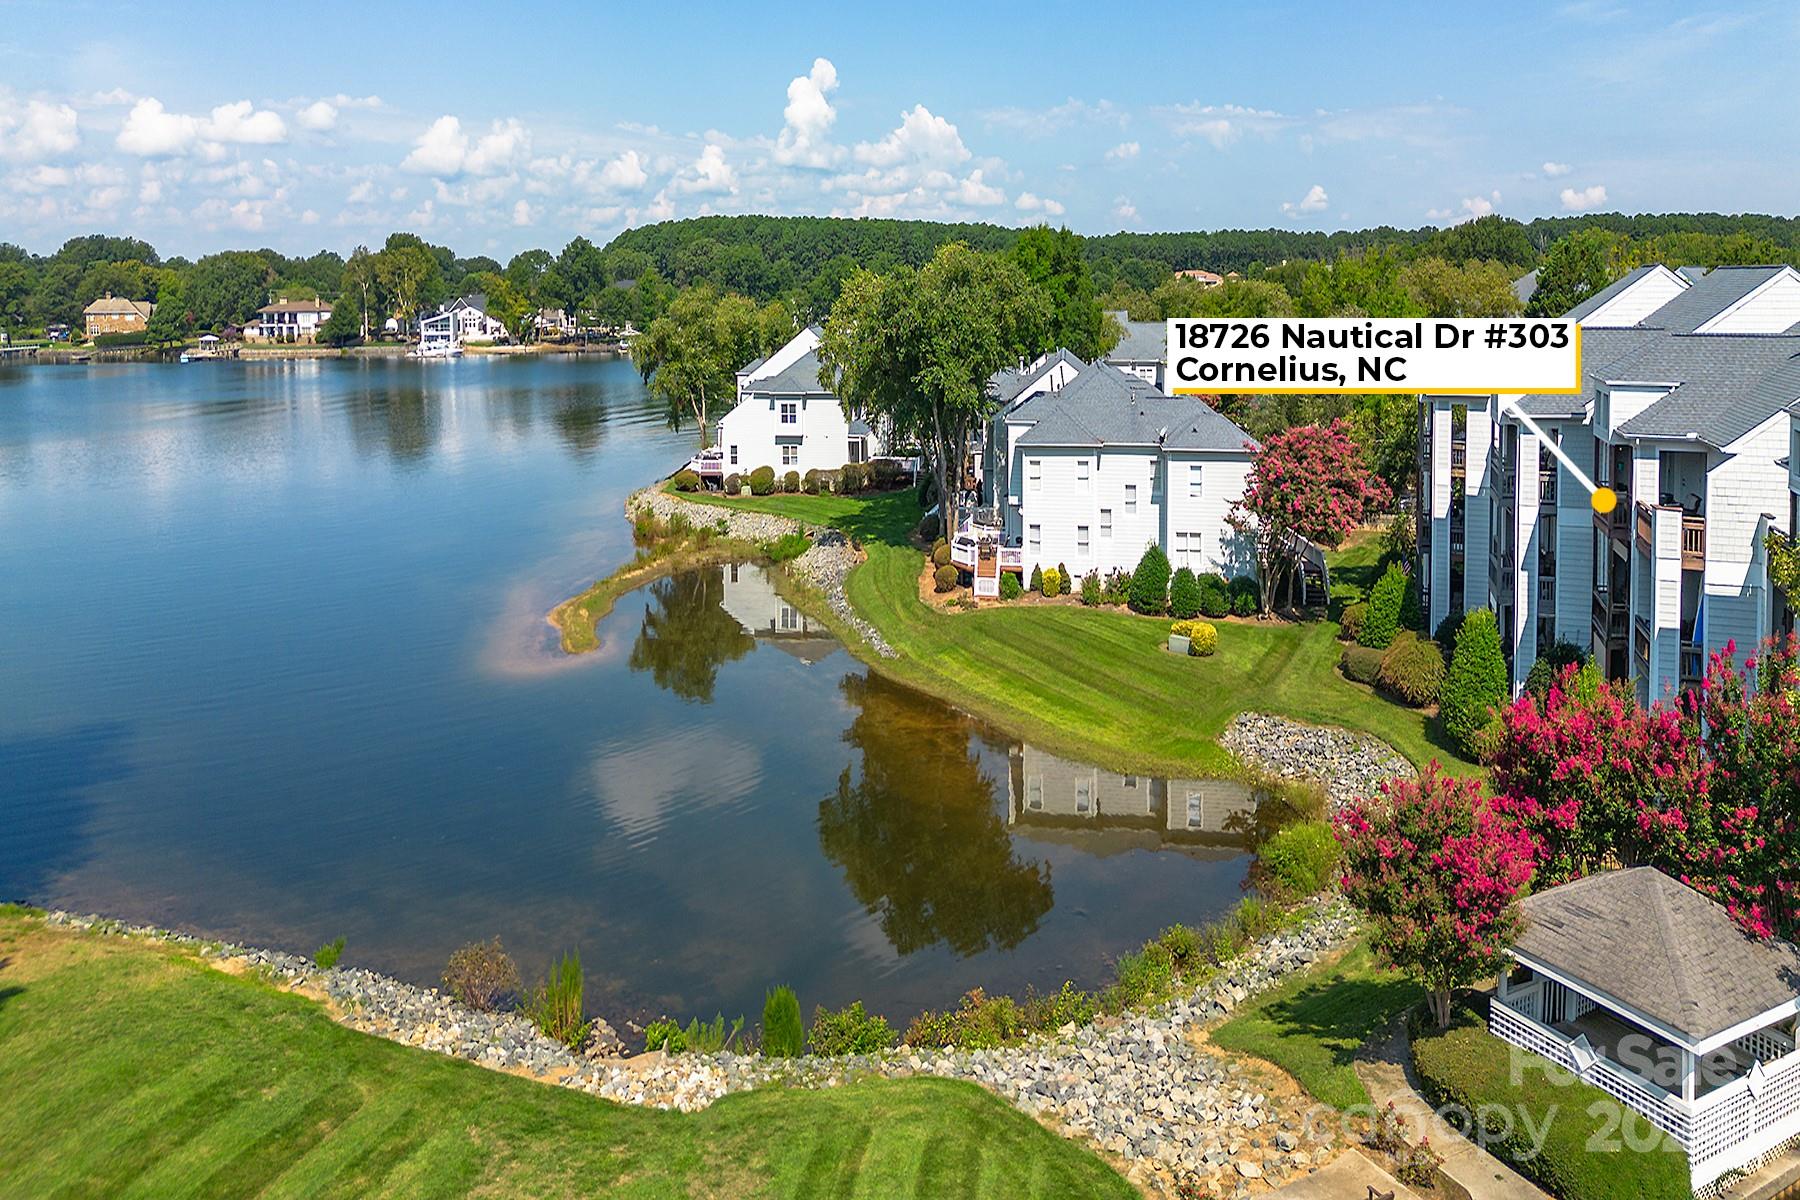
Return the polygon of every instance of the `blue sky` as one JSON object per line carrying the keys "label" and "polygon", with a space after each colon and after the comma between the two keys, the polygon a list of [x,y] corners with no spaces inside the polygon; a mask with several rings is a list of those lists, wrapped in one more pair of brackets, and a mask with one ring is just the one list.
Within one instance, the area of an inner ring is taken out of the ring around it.
{"label": "blue sky", "polygon": [[[1079,231],[1446,224],[1491,210],[1520,218],[1585,210],[1796,212],[1800,202],[1800,4],[1772,3],[1713,8],[1589,0],[1537,6],[1328,4],[1042,5],[1016,12],[965,5],[487,5],[204,5],[12,0],[0,33],[0,238],[46,251],[69,235],[99,230],[146,236],[167,254],[266,244],[288,252],[347,248],[404,227],[472,254],[560,246],[578,232],[601,242],[628,225],[711,212],[871,215],[1065,223]],[[260,12],[305,14],[265,25]]]}

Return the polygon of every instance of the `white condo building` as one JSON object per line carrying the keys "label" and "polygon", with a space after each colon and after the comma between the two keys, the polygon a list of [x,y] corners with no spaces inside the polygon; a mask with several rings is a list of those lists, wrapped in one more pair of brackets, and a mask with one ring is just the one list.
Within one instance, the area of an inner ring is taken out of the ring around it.
{"label": "white condo building", "polygon": [[[1653,264],[1630,273],[1570,311],[1582,327],[1583,390],[1579,395],[1423,396],[1419,501],[1421,583],[1432,630],[1451,612],[1491,606],[1498,618],[1516,689],[1542,651],[1558,638],[1588,649],[1609,677],[1636,679],[1640,699],[1654,700],[1699,680],[1707,655],[1735,641],[1741,659],[1775,628],[1782,604],[1768,585],[1763,539],[1770,530],[1790,531],[1788,409],[1800,396],[1800,275],[1788,266],[1678,269]],[[1608,517],[1594,514],[1588,494],[1514,411],[1523,411],[1594,480],[1617,491],[1620,503]]]}

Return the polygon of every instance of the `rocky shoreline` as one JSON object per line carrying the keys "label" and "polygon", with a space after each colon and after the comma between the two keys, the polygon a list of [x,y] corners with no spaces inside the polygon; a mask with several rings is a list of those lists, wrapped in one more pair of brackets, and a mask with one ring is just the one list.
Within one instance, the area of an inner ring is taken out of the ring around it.
{"label": "rocky shoreline", "polygon": [[626,515],[632,518],[646,510],[662,522],[677,514],[696,526],[721,526],[727,536],[754,542],[772,541],[792,532],[805,533],[812,541],[812,546],[791,563],[791,569],[804,582],[819,591],[838,619],[853,628],[879,657],[896,658],[897,653],[878,630],[854,611],[844,587],[850,571],[862,561],[862,555],[841,531],[771,514],[688,501],[654,486],[636,491],[626,500]]}
{"label": "rocky shoreline", "polygon": [[1106,1018],[1016,1047],[971,1051],[900,1048],[875,1055],[828,1058],[769,1059],[757,1054],[625,1054],[621,1040],[603,1020],[580,1054],[550,1040],[518,1013],[483,1013],[467,1008],[433,988],[420,988],[360,967],[322,969],[300,956],[60,911],[48,913],[47,923],[83,931],[146,938],[185,947],[227,969],[251,972],[324,999],[340,1023],[376,1036],[628,1104],[693,1112],[730,1093],[761,1087],[832,1087],[862,1078],[929,1076],[976,1082],[1031,1115],[1116,1157],[1137,1181],[1167,1193],[1181,1179],[1209,1180],[1229,1194],[1248,1195],[1252,1181],[1275,1182],[1317,1169],[1335,1155],[1342,1140],[1338,1130],[1313,1121],[1295,1104],[1272,1100],[1238,1065],[1196,1041],[1193,1034],[1224,1019],[1243,1002],[1344,944],[1355,931],[1354,917],[1343,903],[1320,901],[1297,926],[1255,944],[1191,994],[1158,1008]]}
{"label": "rocky shoreline", "polygon": [[1385,743],[1372,736],[1339,728],[1313,726],[1266,714],[1246,712],[1236,716],[1221,735],[1219,743],[1246,764],[1281,779],[1309,779],[1323,786],[1334,806],[1375,793],[1386,779],[1415,774],[1413,764]]}

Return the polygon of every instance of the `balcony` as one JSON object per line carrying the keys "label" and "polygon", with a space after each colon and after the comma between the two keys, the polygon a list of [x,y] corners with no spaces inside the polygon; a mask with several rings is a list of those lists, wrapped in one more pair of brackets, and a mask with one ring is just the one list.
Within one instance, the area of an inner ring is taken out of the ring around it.
{"label": "balcony", "polygon": [[1633,619],[1634,635],[1634,651],[1638,662],[1647,668],[1650,660],[1650,649],[1653,639],[1649,620],[1640,614]]}
{"label": "balcony", "polygon": [[1548,578],[1541,578],[1538,582],[1538,606],[1540,612],[1553,612],[1556,606],[1556,580]]}
{"label": "balcony", "polygon": [[1553,579],[1557,573],[1556,555],[1552,552],[1540,551],[1538,558],[1537,572],[1540,577]]}
{"label": "balcony", "polygon": [[1609,514],[1594,513],[1594,520],[1597,529],[1614,541],[1622,542],[1626,541],[1632,517],[1630,506],[1622,496],[1620,501]]}
{"label": "balcony", "polygon": [[1689,640],[1681,642],[1679,670],[1681,687],[1685,688],[1698,686],[1704,677],[1705,663],[1705,655],[1703,647]]}
{"label": "balcony", "polygon": [[1596,588],[1593,599],[1592,624],[1596,637],[1605,643],[1622,645],[1626,639],[1629,616],[1626,605],[1622,600],[1615,604],[1606,588]]}
{"label": "balcony", "polygon": [[1706,517],[1684,513],[1681,522],[1681,565],[1683,570],[1704,570],[1706,555]]}
{"label": "balcony", "polygon": [[1451,472],[1452,478],[1463,478],[1466,474],[1466,467],[1467,449],[1465,444],[1453,444],[1451,448]]}
{"label": "balcony", "polygon": [[1541,506],[1554,506],[1557,501],[1558,473],[1554,466],[1548,469],[1540,469],[1538,476],[1539,497]]}

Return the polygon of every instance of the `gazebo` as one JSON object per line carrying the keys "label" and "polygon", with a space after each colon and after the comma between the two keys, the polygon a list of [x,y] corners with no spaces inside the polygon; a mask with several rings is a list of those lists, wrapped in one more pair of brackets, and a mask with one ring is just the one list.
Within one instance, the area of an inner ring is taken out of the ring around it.
{"label": "gazebo", "polygon": [[1800,949],[1784,941],[1756,941],[1741,930],[1721,905],[1655,869],[1635,868],[1601,873],[1530,896],[1523,904],[1525,923],[1510,953],[1515,965],[1501,978],[1490,1012],[1491,1033],[1551,1060],[1619,1100],[1668,1134],[1688,1155],[1693,1187],[1701,1191],[1729,1171],[1753,1168],[1788,1143],[1800,1140],[1800,1058],[1795,1038],[1800,1002]]}

